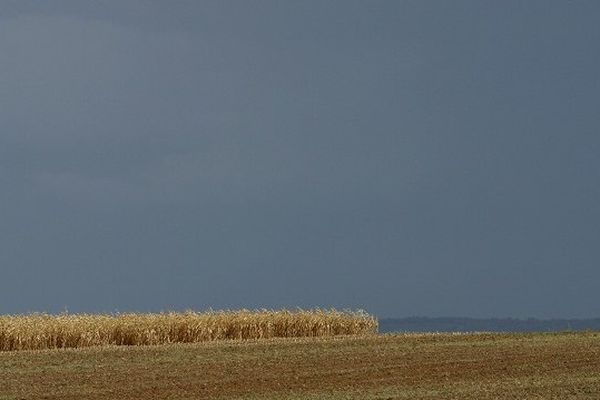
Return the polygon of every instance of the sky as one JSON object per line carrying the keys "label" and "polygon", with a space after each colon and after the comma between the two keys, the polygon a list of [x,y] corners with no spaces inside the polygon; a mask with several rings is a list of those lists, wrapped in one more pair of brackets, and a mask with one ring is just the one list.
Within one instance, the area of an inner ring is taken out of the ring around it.
{"label": "sky", "polygon": [[600,317],[600,1],[176,1],[3,1],[0,8],[0,313],[55,312],[105,312],[316,307],[366,310],[381,317],[426,316],[585,318]]}

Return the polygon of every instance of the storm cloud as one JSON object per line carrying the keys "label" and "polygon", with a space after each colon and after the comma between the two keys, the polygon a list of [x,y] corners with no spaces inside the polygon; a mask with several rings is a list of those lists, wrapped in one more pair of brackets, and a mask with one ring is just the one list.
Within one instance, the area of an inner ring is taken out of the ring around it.
{"label": "storm cloud", "polygon": [[430,315],[572,317],[597,317],[600,247],[600,113],[599,5],[594,2],[422,2],[418,1],[250,2],[14,2],[5,2],[0,17],[0,312],[56,311],[156,311],[170,309],[316,307],[363,308],[382,316]]}

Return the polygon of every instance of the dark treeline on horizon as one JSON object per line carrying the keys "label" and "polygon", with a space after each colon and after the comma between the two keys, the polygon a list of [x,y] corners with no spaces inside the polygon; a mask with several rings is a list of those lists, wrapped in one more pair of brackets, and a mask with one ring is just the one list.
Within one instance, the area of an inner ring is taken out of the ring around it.
{"label": "dark treeline on horizon", "polygon": [[541,319],[489,318],[485,319],[475,318],[462,318],[444,317],[440,318],[420,317],[409,317],[407,318],[384,318],[379,321],[381,333],[398,332],[475,332],[479,331],[500,332],[550,332],[573,331],[600,330],[600,318],[592,319]]}

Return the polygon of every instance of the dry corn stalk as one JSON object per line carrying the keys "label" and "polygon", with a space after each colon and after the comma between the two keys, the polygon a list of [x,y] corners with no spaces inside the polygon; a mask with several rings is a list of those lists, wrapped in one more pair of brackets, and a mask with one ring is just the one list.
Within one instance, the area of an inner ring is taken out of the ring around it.
{"label": "dry corn stalk", "polygon": [[38,314],[0,316],[0,351],[49,349],[60,348],[75,348],[108,345],[153,345],[171,343],[188,343],[228,339],[252,339],[282,337],[305,337],[370,334],[377,332],[378,323],[376,318],[362,311],[319,310],[275,311],[268,310],[252,311],[247,310],[233,311],[212,311],[199,313],[192,311],[180,313],[173,312],[152,314],[135,313],[115,314],[62,314],[58,315]]}

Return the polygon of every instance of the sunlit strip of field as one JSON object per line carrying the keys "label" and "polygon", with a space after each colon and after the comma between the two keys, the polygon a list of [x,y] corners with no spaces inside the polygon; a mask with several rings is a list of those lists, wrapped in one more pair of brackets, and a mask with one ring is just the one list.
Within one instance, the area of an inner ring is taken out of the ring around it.
{"label": "sunlit strip of field", "polygon": [[600,333],[584,333],[544,334],[379,335],[208,342],[204,343],[138,347],[111,346],[80,349],[11,352],[0,353],[0,399],[229,399],[531,399],[600,399]]}
{"label": "sunlit strip of field", "polygon": [[6,316],[0,316],[0,351],[31,350],[116,345],[153,345],[175,343],[192,343],[218,340],[237,339],[251,339],[285,337],[311,337],[376,333],[378,325],[376,318],[361,311],[311,310],[242,311],[214,311],[199,313],[191,311],[180,313],[98,315],[94,314],[71,314],[53,315],[41,314]]}

